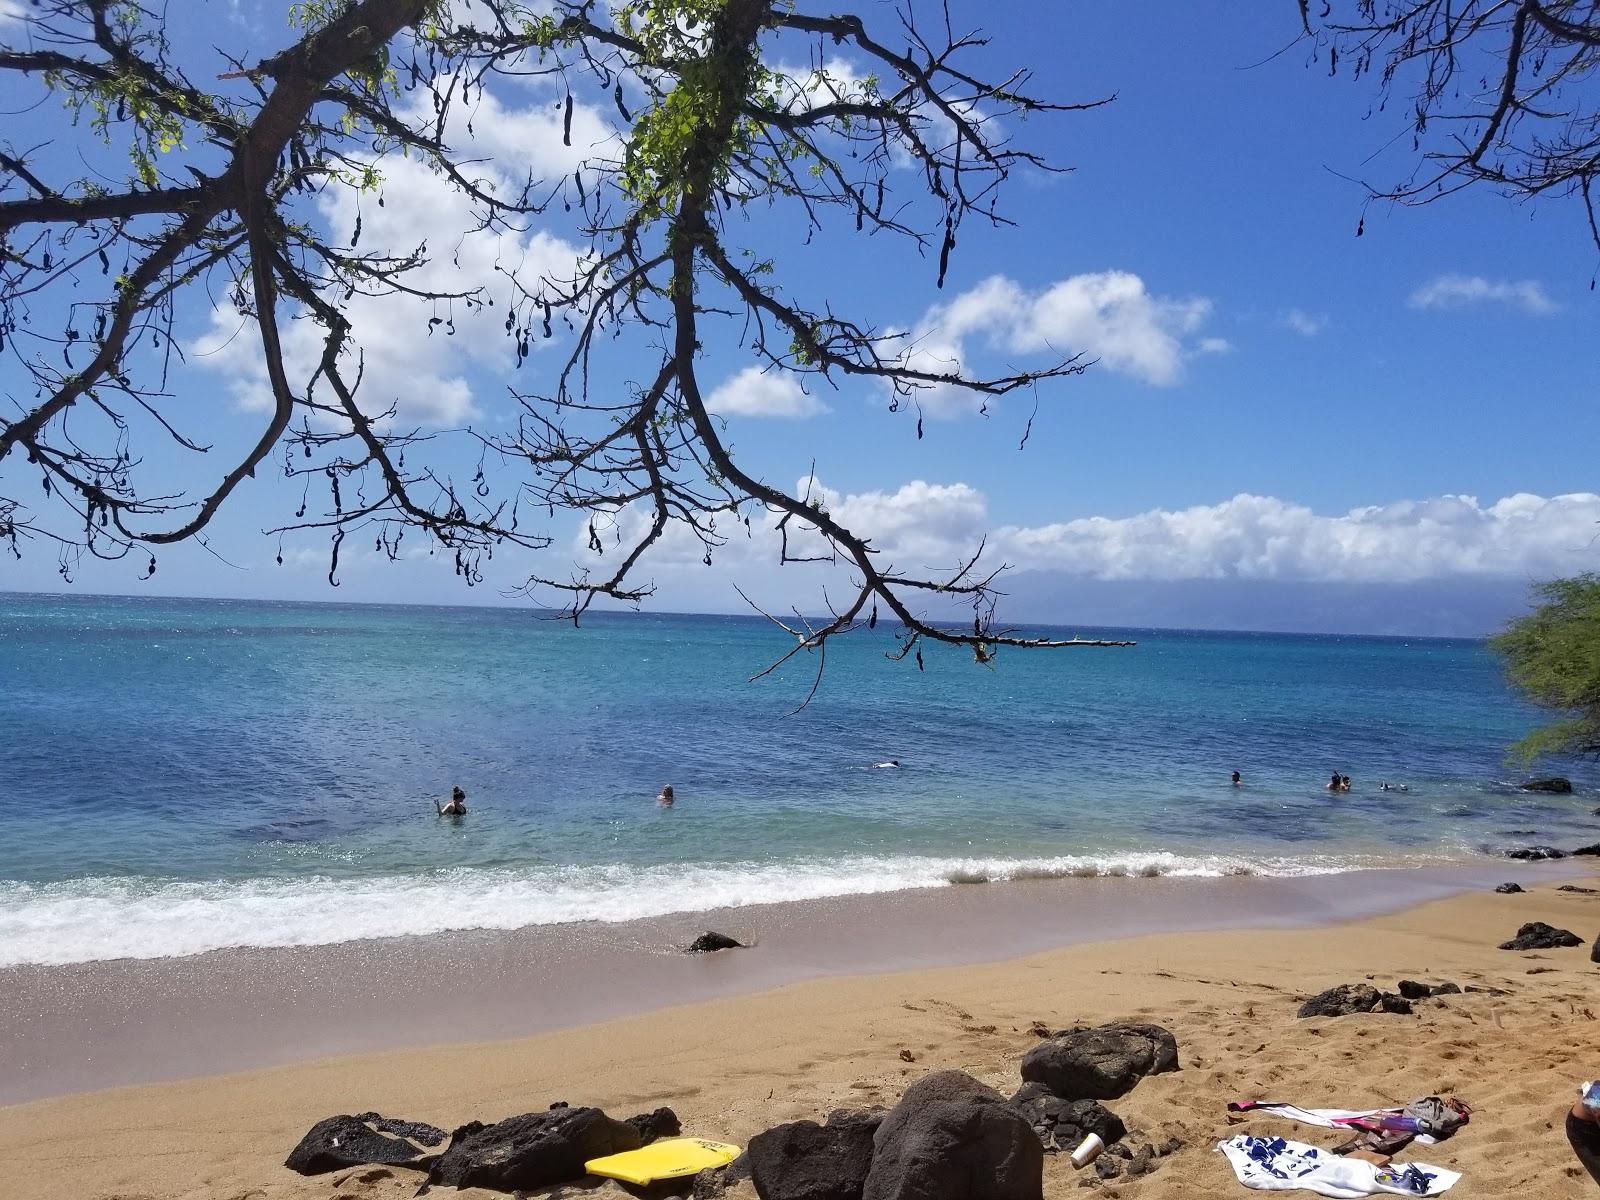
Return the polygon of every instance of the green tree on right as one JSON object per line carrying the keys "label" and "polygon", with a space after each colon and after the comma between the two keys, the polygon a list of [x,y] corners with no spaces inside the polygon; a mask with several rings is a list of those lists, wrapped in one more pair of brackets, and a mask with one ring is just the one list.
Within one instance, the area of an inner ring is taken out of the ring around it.
{"label": "green tree on right", "polygon": [[1569,715],[1537,728],[1510,748],[1511,756],[1526,763],[1543,754],[1559,752],[1600,755],[1600,574],[1586,573],[1577,576],[1540,583],[1534,591],[1545,601],[1529,613],[1513,620],[1489,644],[1503,659],[1509,680],[1537,705]]}

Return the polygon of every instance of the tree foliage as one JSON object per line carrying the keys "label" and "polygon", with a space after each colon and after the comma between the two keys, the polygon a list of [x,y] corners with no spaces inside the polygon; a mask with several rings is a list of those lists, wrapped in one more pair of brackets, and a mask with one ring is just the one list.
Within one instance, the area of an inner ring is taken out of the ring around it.
{"label": "tree foliage", "polygon": [[[985,73],[982,35],[955,30],[941,7],[926,28],[916,8],[840,2],[818,10],[796,0],[554,0],[304,0],[287,8],[296,30],[286,48],[260,61],[225,54],[208,75],[173,51],[172,27],[191,7],[120,0],[36,0],[0,50],[9,93],[65,105],[83,142],[124,158],[124,178],[77,172],[84,156],[52,154],[9,125],[0,148],[0,337],[13,385],[0,418],[0,540],[16,553],[30,540],[56,544],[66,574],[84,553],[113,558],[203,536],[221,505],[257,470],[277,470],[302,488],[301,508],[268,531],[323,530],[336,583],[340,545],[355,536],[394,558],[408,532],[449,553],[469,584],[498,549],[545,550],[577,512],[605,569],[533,573],[527,591],[560,597],[574,619],[600,596],[638,602],[650,593],[640,562],[672,524],[692,531],[709,559],[756,520],[777,526],[784,560],[824,558],[848,569],[852,592],[824,624],[788,626],[802,649],[885,614],[903,629],[902,655],[926,638],[968,645],[983,660],[999,645],[1083,645],[1018,637],[993,624],[995,571],[974,558],[934,573],[883,560],[867,531],[844,528],[808,490],[775,485],[744,468],[706,404],[699,370],[707,344],[741,345],[765,367],[826,386],[859,379],[913,414],[925,389],[959,388],[990,398],[1080,373],[1088,362],[1069,353],[1036,369],[986,377],[918,353],[905,336],[784,288],[765,237],[776,227],[818,234],[837,225],[881,256],[896,242],[918,255],[939,287],[966,222],[1004,223],[999,191],[1016,172],[1058,169],[1011,140],[1027,119],[1089,106],[1034,97],[1027,70]],[[506,429],[423,430],[401,424],[392,398],[363,392],[364,356],[346,312],[354,297],[428,303],[426,335],[449,336],[459,318],[496,304],[519,364],[542,338],[561,343],[560,365],[516,389],[517,419]],[[406,203],[384,186],[397,158],[421,163],[472,203],[472,231],[517,231],[561,220],[583,249],[568,269],[532,277],[506,266],[446,289],[422,279],[447,246],[365,249],[355,226],[330,230],[314,200],[343,189],[361,205]],[[197,456],[219,453],[185,433],[170,375],[195,348],[187,314],[220,298],[240,315],[239,336],[258,341],[271,401],[257,435],[196,495],[143,464],[147,438]],[[568,139],[576,105],[614,111],[615,139],[568,174],[550,179],[517,162],[482,163],[467,145],[473,114],[499,80],[548,88],[564,107]],[[311,369],[295,373],[284,331],[313,322],[321,348]],[[957,629],[923,616],[925,600],[963,597],[973,618]],[[627,380],[612,377],[617,361],[650,365]]]}
{"label": "tree foliage", "polygon": [[1593,755],[1600,754],[1600,575],[1588,573],[1538,584],[1535,592],[1544,601],[1533,611],[1511,622],[1490,644],[1503,658],[1509,680],[1537,705],[1570,715],[1537,729],[1512,748],[1513,754],[1526,762],[1544,753],[1566,752]]}
{"label": "tree foliage", "polygon": [[1373,196],[1408,205],[1426,204],[1473,186],[1489,186],[1521,200],[1560,197],[1579,199],[1595,246],[1600,249],[1600,59],[1600,6],[1592,0],[1298,0],[1305,29],[1329,71],[1377,81],[1379,110],[1393,103],[1405,110],[1413,155],[1409,172],[1398,180],[1369,184]]}

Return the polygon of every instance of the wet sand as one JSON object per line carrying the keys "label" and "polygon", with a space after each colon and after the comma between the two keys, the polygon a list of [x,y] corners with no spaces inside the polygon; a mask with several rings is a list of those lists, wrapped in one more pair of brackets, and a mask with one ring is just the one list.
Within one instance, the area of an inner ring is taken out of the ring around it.
{"label": "wet sand", "polygon": [[[194,957],[0,969],[0,1105],[93,1089],[266,1067],[338,1055],[523,1037],[821,978],[1011,960],[1053,948],[1159,932],[1310,927],[1408,909],[1441,897],[1515,878],[1529,886],[1583,874],[1582,866],[1488,862],[1463,868],[1371,871],[1297,878],[1095,878],[980,884],[734,909],[615,924],[590,923],[510,931],[476,931],[297,948],[224,950]],[[678,951],[708,927],[752,944],[739,952],[696,956]]]}

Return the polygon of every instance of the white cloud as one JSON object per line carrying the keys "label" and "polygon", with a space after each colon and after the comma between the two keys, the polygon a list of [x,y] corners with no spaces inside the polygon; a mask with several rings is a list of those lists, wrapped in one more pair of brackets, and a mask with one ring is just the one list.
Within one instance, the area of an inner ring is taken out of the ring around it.
{"label": "white cloud", "polygon": [[825,487],[815,488],[834,520],[857,536],[865,537],[887,558],[906,566],[954,565],[954,560],[974,551],[988,528],[987,500],[982,492],[964,483],[935,484],[916,479],[893,492],[873,491],[846,495]]}
{"label": "white cloud", "polygon": [[[587,160],[620,153],[618,134],[597,107],[575,102],[570,132],[570,145],[565,144],[564,103],[550,88],[536,89],[540,101],[526,108],[508,108],[494,93],[472,89],[472,102],[455,115],[449,130],[451,144],[459,150],[470,150],[511,165],[511,174],[519,178],[531,173],[535,179],[553,181],[574,171]],[[412,109],[413,119],[428,119],[432,112],[419,107]],[[420,107],[424,93],[419,91],[416,103]]]}
{"label": "white cloud", "polygon": [[802,419],[827,413],[831,410],[819,399],[805,392],[792,376],[748,366],[723,383],[706,397],[706,408],[713,413],[754,417]]}
{"label": "white cloud", "polygon": [[0,24],[23,20],[25,15],[24,0],[0,0]]}
{"label": "white cloud", "polygon": [[[812,483],[809,491],[844,528],[870,541],[881,567],[934,576],[954,569],[986,542],[982,566],[1054,572],[1085,580],[1323,582],[1394,585],[1433,580],[1526,580],[1589,570],[1600,556],[1600,495],[1583,493],[1546,497],[1519,493],[1484,506],[1471,496],[1449,496],[1364,507],[1331,516],[1276,498],[1242,494],[1222,503],[1118,517],[1092,517],[1034,526],[993,526],[985,493],[964,483],[939,484],[916,480],[891,491],[844,493]],[[773,516],[763,514],[712,554],[715,571],[705,569],[703,545],[684,526],[672,524],[640,565],[641,577],[736,604],[731,582],[777,607],[815,605],[820,587],[838,595],[849,566],[781,566]],[[632,505],[612,524],[601,520],[599,534],[609,553],[598,559],[587,548],[587,530],[580,527],[571,544],[577,564],[603,572],[614,558],[618,533],[626,546],[645,531],[649,510]],[[813,529],[791,521],[789,551],[796,557],[823,555],[827,549]],[[807,494],[804,479],[794,494]]]}
{"label": "white cloud", "polygon": [[[364,375],[359,395],[364,410],[375,415],[394,405],[399,423],[444,426],[472,420],[481,410],[473,379],[509,374],[515,364],[515,344],[504,328],[515,281],[535,292],[540,278],[569,278],[582,251],[545,231],[480,230],[474,202],[418,159],[392,155],[381,160],[383,207],[349,187],[331,187],[317,198],[318,215],[337,240],[350,237],[359,216],[362,228],[359,250],[407,255],[426,243],[428,261],[403,277],[410,287],[444,293],[485,285],[496,307],[474,309],[397,295],[340,297],[340,307],[352,324],[352,344],[364,353]],[[546,108],[511,109],[485,96],[469,115],[463,110],[452,128],[472,154],[505,153],[527,169],[553,177],[570,171],[603,135],[603,125],[591,110],[574,111],[573,147],[562,146],[561,115]],[[229,375],[228,387],[239,407],[252,411],[270,409],[272,403],[253,330],[237,334],[244,319],[228,305],[216,310],[199,351],[201,363]],[[323,351],[320,327],[310,320],[287,320],[281,321],[286,363],[295,386],[310,378]],[[512,179],[489,161],[472,168],[485,188],[509,190]],[[543,344],[536,330],[532,346]]]}
{"label": "white cloud", "polygon": [[[1520,492],[1484,506],[1471,496],[1446,496],[1356,508],[1339,515],[1319,515],[1307,507],[1277,498],[1243,494],[1220,503],[1175,510],[1158,509],[1127,517],[1090,517],[1034,526],[993,526],[984,493],[964,483],[939,484],[915,480],[893,491],[843,493],[814,483],[809,491],[841,526],[870,541],[883,565],[909,571],[948,571],[988,542],[983,562],[1099,580],[1239,580],[1400,584],[1435,579],[1526,579],[1568,574],[1593,567],[1600,556],[1600,494],[1582,493],[1545,497]],[[714,562],[740,580],[770,581],[780,551],[771,516],[755,519],[748,537],[742,527],[726,546],[714,552]],[[703,566],[704,547],[684,528],[672,525],[644,562],[643,571]],[[648,522],[648,511],[634,505],[621,515],[614,530],[602,524],[601,535],[609,550],[616,534],[636,539]],[[804,556],[826,552],[818,534],[790,525],[790,554]],[[579,562],[595,564],[582,529],[572,545]],[[795,494],[807,493],[804,479]]]}
{"label": "white cloud", "polygon": [[1449,496],[1358,508],[1337,516],[1322,516],[1303,506],[1273,498],[1242,494],[1219,504],[1179,510],[1155,510],[1127,518],[1094,517],[1035,527],[1010,527],[999,531],[995,539],[1004,558],[1019,566],[1053,569],[1096,579],[1241,579],[1370,582],[1405,582],[1450,576],[1536,576],[1575,571],[1594,561],[1594,542],[1600,531],[1600,495],[1581,493],[1545,498],[1521,492],[1484,507],[1471,496]]}
{"label": "white cloud", "polygon": [[1227,339],[1219,337],[1204,337],[1199,340],[1196,347],[1196,352],[1202,354],[1220,354],[1232,352],[1233,345]]}
{"label": "white cloud", "polygon": [[[1189,341],[1211,314],[1212,302],[1200,296],[1180,299],[1151,295],[1140,276],[1122,270],[1071,276],[1032,294],[1007,277],[993,276],[947,302],[932,307],[905,337],[905,364],[928,372],[949,373],[968,365],[967,340],[981,336],[991,349],[1062,357],[1081,352],[1107,368],[1162,387],[1179,382],[1185,360],[1195,353],[1214,353],[1230,348],[1223,338],[1206,338],[1193,345]],[[978,410],[983,399],[946,384],[921,389],[917,398],[929,416],[951,417]]]}
{"label": "white cloud", "polygon": [[[935,484],[915,479],[892,492],[843,493],[812,480],[800,479],[791,494],[815,500],[842,527],[869,540],[885,566],[947,568],[975,550],[989,526],[985,494],[965,483]],[[579,522],[570,545],[580,566],[602,571],[617,547],[631,547],[645,532],[652,518],[649,504],[635,502],[617,513],[598,515],[594,527],[606,554],[596,557],[589,544],[588,521]],[[774,514],[760,513],[747,531],[742,524],[731,525],[726,545],[713,551],[714,562],[723,567],[776,566],[782,548]],[[705,547],[687,526],[673,521],[650,550],[641,570],[704,565]],[[788,532],[789,553],[799,558],[826,555],[828,548],[813,526],[791,521]]]}
{"label": "white cloud", "polygon": [[1483,277],[1447,274],[1436,277],[1413,292],[1409,301],[1411,307],[1421,310],[1436,309],[1457,309],[1480,304],[1498,304],[1512,306],[1534,315],[1549,315],[1559,311],[1560,306],[1550,297],[1540,282],[1533,280],[1490,280]]}
{"label": "white cloud", "polygon": [[1326,315],[1312,315],[1299,308],[1291,308],[1281,317],[1281,325],[1306,337],[1316,336],[1327,327],[1328,319]]}

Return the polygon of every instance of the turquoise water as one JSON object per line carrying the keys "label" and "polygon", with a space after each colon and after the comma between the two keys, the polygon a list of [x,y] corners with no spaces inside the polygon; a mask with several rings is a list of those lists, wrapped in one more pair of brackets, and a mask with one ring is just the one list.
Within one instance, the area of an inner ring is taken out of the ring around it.
{"label": "turquoise water", "polygon": [[[598,614],[577,630],[524,611],[0,595],[0,727],[5,730],[6,835],[0,841],[0,964],[194,953],[229,945],[293,945],[458,928],[503,928],[995,879],[1072,874],[1302,874],[1381,864],[1456,862],[1514,843],[1593,841],[1593,797],[1535,797],[1512,791],[1502,749],[1538,717],[1503,686],[1494,660],[1478,642],[1141,631],[1136,649],[1004,652],[993,670],[930,647],[924,671],[885,659],[895,641],[885,627],[836,641],[816,700],[792,714],[811,686],[810,661],[754,684],[747,679],[787,649],[782,634],[757,618]],[[431,805],[457,782],[470,794],[465,820],[439,820]],[[1330,797],[1321,786],[1335,769],[1355,778],[1352,793]],[[663,811],[652,799],[663,783],[676,786],[678,805]],[[1406,781],[1407,794],[1379,792],[1380,780]],[[1553,764],[1587,785],[1581,764]]]}

